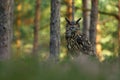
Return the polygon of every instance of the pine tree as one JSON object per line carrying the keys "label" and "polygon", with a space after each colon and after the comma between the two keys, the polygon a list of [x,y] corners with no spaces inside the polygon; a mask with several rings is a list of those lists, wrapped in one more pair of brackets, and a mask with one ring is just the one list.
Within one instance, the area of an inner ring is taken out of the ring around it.
{"label": "pine tree", "polygon": [[90,14],[88,10],[89,6],[89,0],[82,0],[83,7],[82,5],[83,12],[82,15],[83,13],[83,33],[86,34],[86,35],[89,39],[89,32],[90,20]]}
{"label": "pine tree", "polygon": [[51,0],[51,12],[50,25],[50,59],[51,57],[57,59],[59,55],[60,51],[60,0]]}
{"label": "pine tree", "polygon": [[0,60],[9,59],[10,57],[10,47],[12,38],[12,34],[13,20],[13,8],[14,0],[0,0]]}
{"label": "pine tree", "polygon": [[89,34],[90,34],[89,38],[92,44],[94,49],[94,53],[96,54],[96,29],[98,17],[98,0],[91,0],[92,6],[91,5],[92,10],[91,8],[91,13],[90,18],[91,16],[90,20],[91,18],[90,25],[90,30]]}
{"label": "pine tree", "polygon": [[37,55],[37,51],[39,42],[38,43],[39,39],[39,33],[38,35],[40,24],[39,26],[40,20],[40,0],[36,0],[35,12],[34,25],[34,36],[33,49],[33,54],[36,55]]}

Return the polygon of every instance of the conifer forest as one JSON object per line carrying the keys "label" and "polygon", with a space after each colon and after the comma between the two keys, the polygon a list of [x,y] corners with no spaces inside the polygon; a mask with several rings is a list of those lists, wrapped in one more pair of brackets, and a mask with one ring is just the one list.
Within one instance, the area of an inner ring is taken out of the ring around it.
{"label": "conifer forest", "polygon": [[120,0],[0,0],[0,80],[120,80]]}

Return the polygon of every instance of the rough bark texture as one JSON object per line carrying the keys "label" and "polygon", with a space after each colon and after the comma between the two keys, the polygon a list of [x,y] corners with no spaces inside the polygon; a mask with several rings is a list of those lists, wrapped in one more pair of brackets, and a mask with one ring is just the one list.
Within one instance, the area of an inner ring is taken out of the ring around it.
{"label": "rough bark texture", "polygon": [[13,24],[12,26],[13,21],[12,23],[13,19],[13,6],[14,0],[0,0],[0,60],[9,59],[10,57],[10,45],[12,37],[12,28]]}
{"label": "rough bark texture", "polygon": [[60,0],[51,0],[51,12],[50,25],[50,57],[57,58],[60,52]]}
{"label": "rough bark texture", "polygon": [[96,55],[96,29],[98,17],[98,0],[91,0],[92,5],[91,9],[92,7],[91,11],[91,15],[90,28],[90,34],[89,38],[92,44],[93,44],[94,52]]}
{"label": "rough bark texture", "polygon": [[39,23],[40,19],[40,0],[36,0],[35,13],[34,26],[34,37],[33,50],[33,54],[37,54],[37,50],[39,42],[38,43],[39,38],[38,40],[39,35],[38,35],[40,24],[39,26],[40,21]]}
{"label": "rough bark texture", "polygon": [[83,11],[83,33],[87,35],[88,39],[89,37],[89,27],[90,23],[89,25],[90,21],[90,14],[88,10],[87,10],[89,7],[89,0],[82,0],[83,6],[82,5],[83,9],[82,7]]}

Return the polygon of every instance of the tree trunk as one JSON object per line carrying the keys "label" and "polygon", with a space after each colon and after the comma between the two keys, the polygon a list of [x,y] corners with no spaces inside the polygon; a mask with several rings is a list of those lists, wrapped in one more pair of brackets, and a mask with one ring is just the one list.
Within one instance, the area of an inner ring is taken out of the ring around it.
{"label": "tree trunk", "polygon": [[91,9],[92,7],[91,12],[91,16],[90,20],[91,18],[90,25],[90,33],[89,31],[90,35],[89,38],[91,42],[93,45],[94,52],[96,55],[96,29],[98,17],[98,0],[91,0],[92,5]]}
{"label": "tree trunk", "polygon": [[38,35],[39,31],[40,24],[39,26],[40,21],[39,23],[40,19],[40,0],[36,0],[35,13],[34,26],[34,36],[33,49],[33,54],[36,55],[37,53],[38,46],[39,42],[39,38],[38,40],[39,34]]}
{"label": "tree trunk", "polygon": [[67,17],[70,21],[74,21],[74,15],[75,9],[74,4],[74,0],[65,0],[67,7],[67,12],[66,13]]}
{"label": "tree trunk", "polygon": [[14,0],[0,0],[0,60],[3,60],[11,58],[10,57],[10,46],[12,38],[11,34],[12,36],[12,30],[13,24],[12,26],[13,22],[12,23],[13,19],[13,8]]}
{"label": "tree trunk", "polygon": [[60,52],[60,0],[51,0],[51,16],[50,21],[51,19],[50,26],[50,57],[57,59]]}
{"label": "tree trunk", "polygon": [[118,48],[118,54],[116,54],[116,56],[120,55],[120,0],[119,0],[118,5],[118,11],[119,9],[118,16],[118,45],[119,43]]}
{"label": "tree trunk", "polygon": [[86,35],[89,39],[89,32],[90,20],[90,14],[88,10],[89,6],[89,0],[82,0],[83,6],[82,5],[83,13],[83,33],[86,34]]}
{"label": "tree trunk", "polygon": [[67,7],[67,13],[66,11],[67,18],[70,18],[68,19],[72,21],[72,0],[65,0]]}

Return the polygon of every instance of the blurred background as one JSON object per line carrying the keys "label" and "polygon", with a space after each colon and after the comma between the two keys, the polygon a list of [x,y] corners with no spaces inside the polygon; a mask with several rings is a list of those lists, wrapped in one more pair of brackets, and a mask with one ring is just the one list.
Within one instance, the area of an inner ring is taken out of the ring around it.
{"label": "blurred background", "polygon": [[[118,34],[120,32],[119,27],[119,21],[118,14],[120,14],[119,11],[118,5],[120,5],[118,2],[118,0],[99,0],[98,7],[98,13],[97,32],[97,39],[96,37],[97,45],[97,51],[100,59],[104,60],[105,58],[116,57],[118,56],[119,51],[118,49],[120,44],[119,45],[119,41],[120,43]],[[14,17],[15,15],[14,30],[14,34],[12,46],[13,55],[16,56],[23,56],[32,52],[33,44],[33,38],[34,40],[33,33],[34,25],[35,9],[35,5],[36,5],[35,1],[29,0],[25,0],[23,1],[19,0],[15,0],[15,10]],[[38,51],[41,58],[47,58],[49,54],[49,50],[50,28],[50,0],[40,0],[40,17],[39,24],[40,22],[39,31],[39,47]],[[72,0],[61,0],[61,9],[60,13],[61,27],[60,34],[61,32],[61,53],[60,57],[64,57],[66,54],[66,50],[65,33],[65,25],[66,23],[64,18],[66,17],[70,17],[69,12],[71,11],[69,10],[68,10],[71,3],[69,2]],[[76,20],[81,17],[82,19],[80,23],[81,27],[81,32],[83,28],[83,4],[82,0],[75,0],[75,20]],[[87,6],[87,15],[84,15],[88,17],[88,23],[89,21],[91,4],[89,0],[85,3]]]}
{"label": "blurred background", "polygon": [[[61,39],[60,50],[60,61],[56,62],[49,60],[48,57],[50,53],[49,47],[50,41],[50,1],[52,0],[38,0],[40,4],[40,8],[36,9],[37,0],[13,0],[15,1],[14,10],[14,22],[13,33],[12,50],[11,48],[12,54],[12,59],[8,61],[0,61],[0,80],[120,80],[120,60],[119,55],[120,49],[120,0],[99,0],[97,5],[98,7],[98,19],[96,28],[97,32],[96,37],[96,44],[97,58],[82,54],[82,55],[73,59],[67,59],[66,54],[67,56],[67,52],[65,36],[65,26],[66,24],[65,17],[68,17],[71,21],[71,7],[72,3],[70,2],[73,0],[61,0],[60,19],[60,35]],[[79,19],[81,17],[82,19],[80,23],[80,27],[82,33],[83,31],[84,33],[85,29],[83,26],[90,26],[90,17],[91,5],[91,1],[98,1],[96,0],[74,0],[75,11],[74,16],[75,16],[75,20]],[[34,30],[35,22],[34,20],[36,15],[36,10],[40,11],[39,12],[38,18],[39,17],[38,37],[39,35],[38,42],[38,47],[37,51],[39,59],[34,59],[29,56],[33,51],[34,34]],[[84,23],[84,19],[86,16],[86,23]]]}

